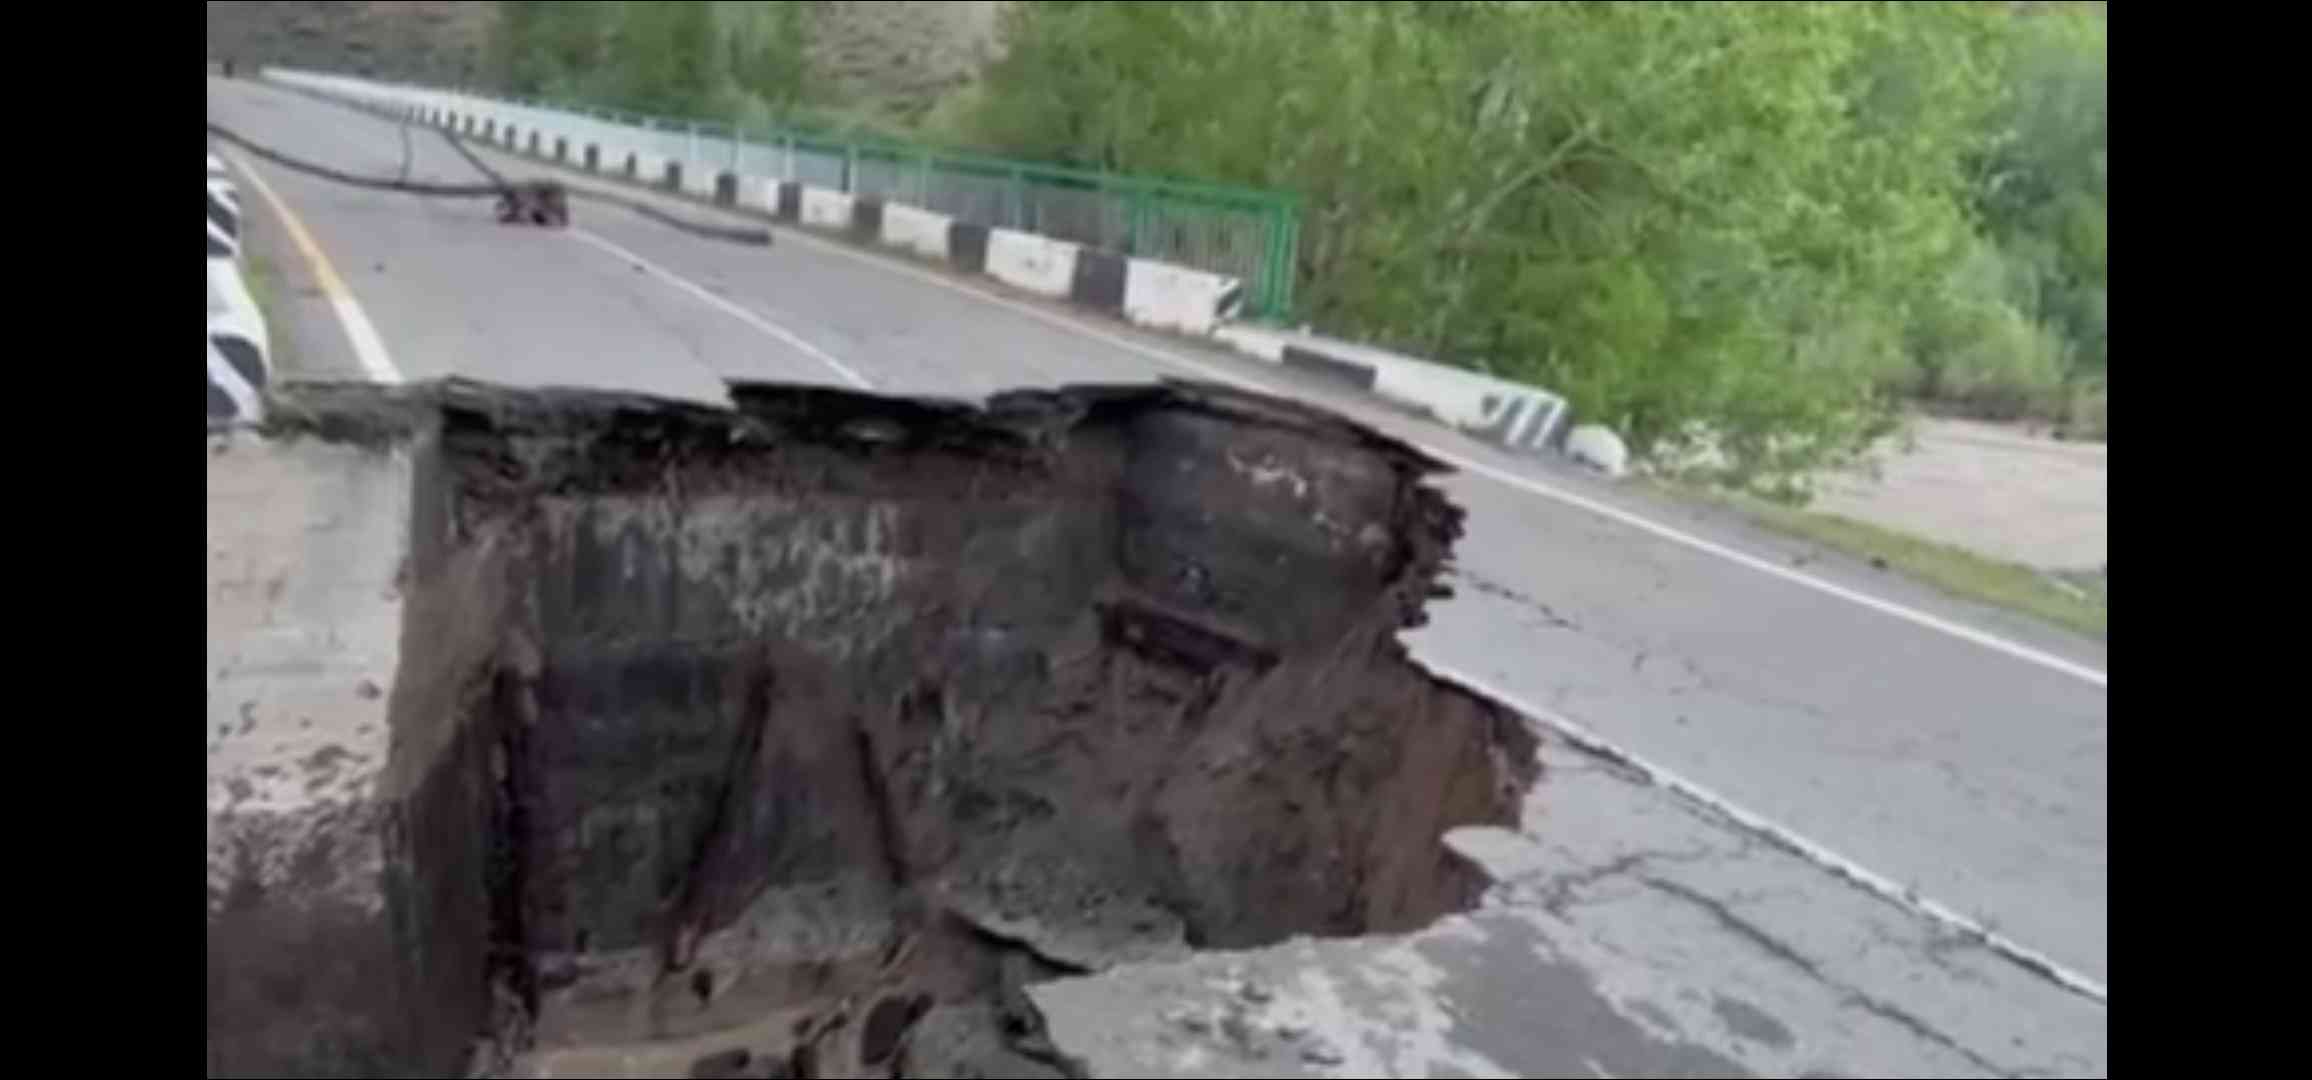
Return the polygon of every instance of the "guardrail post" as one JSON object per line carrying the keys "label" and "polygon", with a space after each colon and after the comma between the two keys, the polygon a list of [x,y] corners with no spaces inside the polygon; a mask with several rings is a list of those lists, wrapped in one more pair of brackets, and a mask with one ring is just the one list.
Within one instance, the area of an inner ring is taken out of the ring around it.
{"label": "guardrail post", "polygon": [[1290,313],[1297,267],[1298,211],[1289,203],[1271,204],[1268,215],[1270,240],[1262,271],[1263,280],[1260,284],[1261,314],[1270,318],[1282,318]]}
{"label": "guardrail post", "polygon": [[[1041,185],[1095,192],[1100,214],[1082,240],[1142,257],[1154,255],[1245,278],[1244,310],[1271,318],[1287,317],[1295,307],[1302,202],[1289,193],[1131,177],[1091,168],[1047,168],[1028,162],[964,154],[949,158],[929,143],[893,144],[857,134],[812,137],[774,123],[758,149],[774,154],[769,162],[752,162],[790,182],[800,179],[803,138],[815,138],[812,154],[836,160],[839,190],[855,195],[863,193],[865,164],[888,163],[891,172],[875,193],[930,206],[933,183],[972,177],[973,205],[961,206],[944,196],[961,193],[943,186],[941,202],[976,218],[983,208],[988,224],[1034,231],[1044,226]],[[501,97],[464,91],[366,90],[341,81],[259,68],[257,75],[291,84],[331,89],[362,107],[513,146],[517,131],[530,134],[529,144],[542,153],[551,137],[556,157],[568,161],[571,150],[623,152],[630,171],[638,153],[679,159],[684,168],[714,171],[704,158],[705,139],[728,136],[732,143],[723,158],[734,175],[750,165],[740,124],[642,115],[581,104],[558,106],[514,96]],[[1119,203],[1125,215],[1120,233],[1105,232]],[[1079,232],[1064,212],[1050,227]],[[1214,229],[1225,231],[1225,243],[1202,242]],[[992,205],[976,201],[996,184]],[[601,137],[581,142],[579,136],[590,131]],[[1186,246],[1174,250],[1176,235]]]}
{"label": "guardrail post", "polygon": [[1124,253],[1128,255],[1140,255],[1144,253],[1143,245],[1149,208],[1147,190],[1139,185],[1134,185],[1128,201],[1127,228]]}

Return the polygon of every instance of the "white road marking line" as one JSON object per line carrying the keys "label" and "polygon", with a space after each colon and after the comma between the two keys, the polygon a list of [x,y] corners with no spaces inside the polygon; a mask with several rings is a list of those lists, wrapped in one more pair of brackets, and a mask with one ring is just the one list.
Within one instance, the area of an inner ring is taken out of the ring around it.
{"label": "white road marking line", "polygon": [[[1844,856],[1606,740],[1579,724],[1487,682],[1442,666],[1423,662],[1432,672],[1524,713],[1582,747],[1628,762],[1660,784],[1793,851],[1874,894],[1983,942],[1988,947],[2099,1003],[2108,1003],[2107,983],[2060,964],[2043,953],[1997,933],[1947,905],[1918,894]],[[1423,451],[1462,470],[1535,495],[1563,502],[1661,537],[1991,649],[2107,688],[2106,673],[1949,621],[1780,567],[1727,547],[1431,445],[1412,440]],[[815,237],[802,237],[812,246],[983,300],[1049,324],[1238,387],[1264,393],[1280,393],[1253,379],[1173,354],[1038,308],[961,284],[920,269],[890,263]]]}
{"label": "white road marking line", "polygon": [[715,308],[782,342],[827,366],[857,389],[872,390],[872,384],[856,371],[782,326],[619,245],[587,230],[573,227],[567,231],[576,238],[623,259]]}
{"label": "white road marking line", "polygon": [[[1467,473],[1483,477],[1525,493],[1575,507],[1663,539],[1786,581],[2080,680],[2107,691],[2109,675],[2105,671],[1944,618],[1797,571],[1590,498],[1509,471],[1417,439],[1408,439],[1415,447]],[[791,229],[786,232],[812,246],[977,299],[1216,381],[1271,395],[1291,396],[1292,392],[1179,355],[913,267],[896,263]]]}
{"label": "white road marking line", "polygon": [[1973,643],[1981,647],[2108,689],[2107,672],[1975,628],[1796,571],[1714,541],[1662,525],[1625,510],[1512,473],[1439,448],[1424,446],[1425,450],[1460,469],[1573,506],[1683,546],[1711,554],[1762,573]]}
{"label": "white road marking line", "polygon": [[1723,816],[1744,829],[1767,838],[1881,898],[1948,927],[2098,1003],[2108,1004],[2108,983],[2071,968],[2041,952],[1999,934],[1976,919],[1902,885],[1758,813],[1747,810],[1710,789],[1607,740],[1577,722],[1455,668],[1423,660],[1415,660],[1437,676],[1515,709],[1581,748],[1624,763],[1645,774],[1652,781]]}
{"label": "white road marking line", "polygon": [[221,152],[239,173],[246,178],[271,208],[310,267],[345,332],[360,365],[371,381],[391,385],[404,380],[373,324],[304,224],[261,176],[235,152],[228,150]]}
{"label": "white road marking line", "polygon": [[[1626,762],[1659,784],[1718,813],[1883,898],[1950,927],[2100,1003],[2108,1003],[2108,985],[1999,934],[1942,903],[1923,896],[1696,783],[1609,742],[1578,723],[1483,681],[1446,667],[1423,663],[1436,674],[1517,710],[1583,748]],[[2108,674],[1989,634],[1785,568],[1611,506],[1415,440],[1408,440],[1425,452],[1460,469],[1534,495],[1572,505],[1648,533],[1878,611],[2107,688]],[[789,228],[788,235],[812,247],[958,293],[1218,382],[1265,394],[1288,393],[1251,378],[1143,344],[1084,323]],[[572,228],[572,234],[634,264],[721,310],[821,361],[860,389],[873,389],[859,373],[784,328],[595,234]],[[297,237],[301,230],[276,196],[242,164]],[[315,247],[307,256],[333,277]]]}

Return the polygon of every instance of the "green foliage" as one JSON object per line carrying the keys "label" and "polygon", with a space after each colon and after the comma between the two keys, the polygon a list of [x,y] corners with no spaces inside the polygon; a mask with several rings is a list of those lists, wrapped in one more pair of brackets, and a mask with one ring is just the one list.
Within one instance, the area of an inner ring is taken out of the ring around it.
{"label": "green foliage", "polygon": [[[2067,414],[2103,397],[2107,334],[2107,66],[2102,5],[1944,2],[1506,2],[1502,0],[1151,0],[1126,4],[1048,0],[1013,7],[1008,53],[974,89],[929,112],[916,136],[1082,167],[1290,190],[1305,200],[1297,286],[1303,317],[1323,328],[1564,390],[1583,414],[1621,428],[1639,452],[1703,429],[1745,478],[1793,473],[1849,455],[1888,427],[1902,396],[1926,397],[1998,416]],[[812,101],[802,78],[802,3],[658,3],[507,3],[495,58],[508,86],[642,111],[874,127],[839,101]]]}
{"label": "green foliage", "polygon": [[758,124],[792,113],[803,101],[804,22],[801,3],[790,0],[748,2],[575,0],[504,0],[490,43],[491,69],[500,87],[510,92],[672,117],[707,118]]}
{"label": "green foliage", "polygon": [[2012,92],[1999,121],[1998,147],[1988,158],[1979,201],[1987,230],[2024,271],[2016,300],[2028,314],[2056,329],[2072,351],[2071,370],[2078,377],[2098,376],[2107,369],[2108,73],[2106,21],[2098,10],[2069,6],[2022,21],[2006,55],[2004,75]]}
{"label": "green foliage", "polygon": [[1017,26],[1009,58],[990,75],[975,135],[1009,150],[1102,167],[1292,188],[1309,200],[1299,293],[1317,325],[1563,389],[1584,413],[1621,427],[1640,448],[1700,420],[1746,464],[1764,469],[1839,456],[1882,427],[1892,402],[1880,390],[1903,366],[1903,325],[1922,286],[1948,276],[1971,248],[1966,164],[1987,150],[1999,76],[1987,47],[2005,13],[1967,3],[1220,3],[1033,4]]}
{"label": "green foliage", "polygon": [[720,2],[713,5],[723,36],[729,82],[719,103],[723,114],[750,125],[760,125],[792,114],[806,100],[805,59],[806,33],[803,5],[791,0],[768,2]]}

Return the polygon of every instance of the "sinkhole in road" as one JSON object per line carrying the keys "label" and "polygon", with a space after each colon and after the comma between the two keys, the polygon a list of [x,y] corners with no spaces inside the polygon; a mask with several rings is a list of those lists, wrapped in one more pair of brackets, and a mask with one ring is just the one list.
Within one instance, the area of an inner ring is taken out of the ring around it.
{"label": "sinkhole in road", "polygon": [[1487,881],[1441,839],[1459,825],[1512,825],[1537,768],[1533,738],[1516,715],[1418,669],[1396,639],[1435,595],[1461,516],[1425,478],[1442,468],[1412,448],[1327,413],[1222,388],[1180,383],[1017,392],[970,405],[808,388],[736,385],[729,409],[576,392],[518,392],[456,383],[413,390],[320,389],[277,422],[308,437],[407,440],[418,463],[393,754],[424,776],[402,817],[412,925],[434,926],[432,969],[481,981],[492,1042],[473,1070],[490,1075],[1063,1076],[1082,1071],[1052,1044],[1021,986],[1037,980],[1308,935],[1402,932],[1473,905]]}

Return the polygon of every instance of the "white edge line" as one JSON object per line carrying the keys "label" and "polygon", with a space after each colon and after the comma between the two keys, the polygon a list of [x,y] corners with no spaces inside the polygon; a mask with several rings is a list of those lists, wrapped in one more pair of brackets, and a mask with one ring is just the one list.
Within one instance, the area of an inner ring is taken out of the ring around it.
{"label": "white edge line", "polygon": [[[2107,672],[1967,626],[1790,569],[1712,541],[1655,522],[1626,511],[1414,439],[1413,446],[1458,469],[1533,495],[1567,504],[1670,541],[1816,591],[2107,689]],[[1026,304],[791,229],[788,233],[811,246],[972,297],[1035,319],[1217,381],[1271,396],[1281,391],[1234,373],[1153,347]]]}
{"label": "white edge line", "polygon": [[2108,690],[2108,673],[1944,618],[1792,570],[1727,546],[1652,521],[1622,509],[1437,448],[1423,446],[1426,451],[1456,467],[1582,509],[1636,529],[1790,582],[2078,679]]}
{"label": "white edge line", "polygon": [[872,390],[872,384],[852,368],[778,324],[615,243],[583,229],[568,229],[572,236],[623,259],[713,307],[786,344],[825,365],[858,389]]}
{"label": "white edge line", "polygon": [[[2107,672],[1956,622],[1803,573],[1615,507],[1412,438],[1413,446],[1455,468],[1539,497],[1569,505],[1661,538],[1789,582],[2080,680],[2108,690]],[[1230,385],[1270,396],[1282,392],[1275,387],[975,288],[793,229],[788,234],[813,247],[972,297],[1098,341]],[[574,229],[577,236],[625,258],[714,306],[797,348],[838,372],[859,389],[872,389],[872,384],[849,367],[784,328],[594,234]],[[259,192],[274,198],[259,179]]]}
{"label": "white edge line", "polygon": [[403,377],[374,326],[346,284],[326,262],[326,255],[319,250],[318,240],[306,232],[285,202],[249,164],[232,151],[222,151],[227,160],[246,178],[290,230],[293,238],[303,235],[305,242],[298,247],[312,246],[303,254],[316,264],[313,268],[317,277],[334,281],[335,287],[324,289],[361,367],[373,382],[390,385],[402,383]]}
{"label": "white edge line", "polygon": [[[2063,965],[1930,898],[1921,895],[1698,784],[1615,745],[1568,718],[1537,707],[1486,682],[1441,665],[1423,663],[1433,673],[1517,710],[1582,748],[1624,762],[1657,783],[1798,854],[1892,903],[1941,923],[2099,1003],[2108,1003],[2107,984]],[[2106,673],[1989,634],[1785,568],[1578,495],[1415,441],[1417,448],[1456,467],[1530,493],[1572,505],[1629,526],[1769,574],[2108,688]],[[816,248],[944,288],[1217,381],[1267,395],[1278,392],[1252,379],[1139,343],[1076,321],[792,229],[790,235]],[[825,364],[861,390],[872,385],[851,368],[777,324],[593,233],[573,228],[572,235],[630,262]],[[279,204],[262,180],[252,177],[268,200]]]}
{"label": "white edge line", "polygon": [[[2076,971],[1878,873],[1607,740],[1566,717],[1535,706],[1495,686],[1445,666],[1423,662],[1435,674],[1519,711],[1583,749],[1626,763],[1656,783],[1719,814],[1743,828],[1763,836],[1892,903],[1946,925],[2079,994],[2108,1005],[2108,984]],[[1539,496],[1560,501],[1649,533],[1825,593],[2107,687],[2107,674],[1946,620],[1780,567],[1708,540],[1658,524],[1624,511],[1416,441],[1416,447],[1454,466]],[[1277,392],[1252,379],[1138,343],[1055,314],[790,229],[809,246],[960,293],[1070,331],[1234,386],[1266,394]],[[852,369],[790,331],[596,234],[573,228],[575,236],[631,263],[821,362],[860,389],[871,389],[871,384]],[[253,178],[269,201],[278,202],[261,180]]]}
{"label": "white edge line", "polygon": [[1890,902],[1947,927],[2099,1004],[2108,1004],[2108,984],[2059,963],[2042,952],[2029,948],[1936,900],[1924,896],[1764,816],[1745,809],[1709,789],[1609,741],[1575,721],[1524,700],[1492,684],[1446,665],[1419,659],[1419,664],[1440,678],[1512,708],[1584,750],[1618,761],[1644,774],[1649,780],[1726,818],[1739,827],[1771,841]]}

